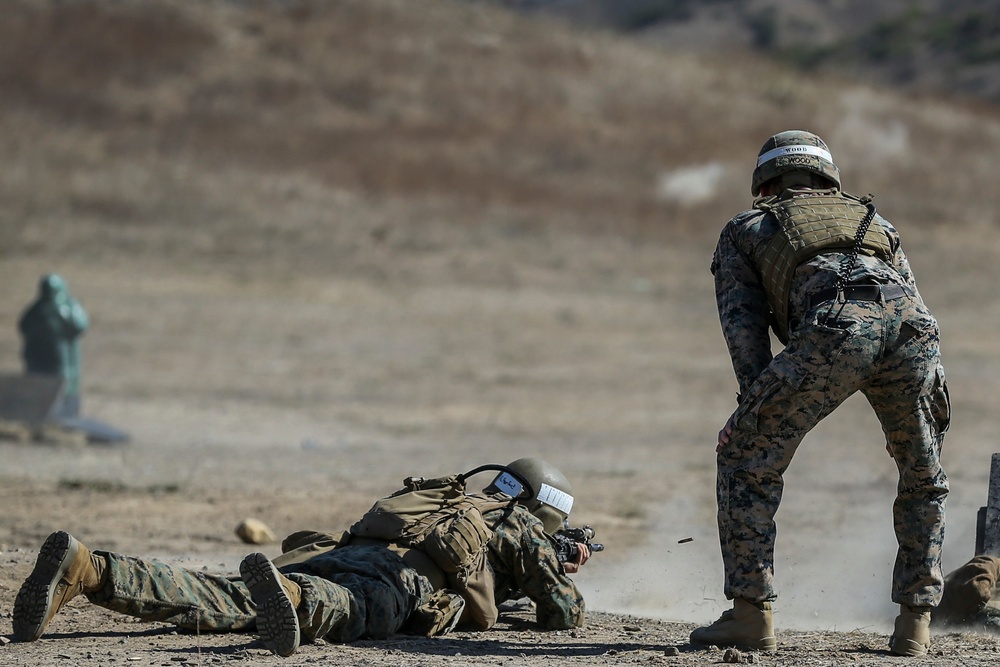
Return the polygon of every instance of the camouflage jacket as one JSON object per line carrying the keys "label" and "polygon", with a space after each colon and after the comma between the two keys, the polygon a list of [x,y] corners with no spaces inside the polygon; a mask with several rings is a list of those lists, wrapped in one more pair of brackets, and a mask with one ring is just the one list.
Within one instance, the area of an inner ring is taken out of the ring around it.
{"label": "camouflage jacket", "polygon": [[536,604],[536,620],[544,629],[555,630],[577,627],[584,625],[585,607],[583,597],[558,560],[555,547],[551,539],[545,532],[540,521],[519,504],[510,508],[490,511],[484,517],[489,525],[496,525],[494,536],[489,543],[488,559],[495,578],[495,595],[497,603],[526,596]]}
{"label": "camouflage jacket", "polygon": [[[724,336],[728,346],[741,394],[745,393],[772,359],[770,331],[771,315],[761,277],[760,258],[764,248],[773,235],[780,232],[779,223],[773,214],[757,209],[750,209],[737,215],[725,225],[717,245],[711,266],[715,281],[717,305]],[[792,336],[806,310],[811,295],[835,286],[839,273],[848,255],[839,251],[816,256],[800,264],[795,271],[789,298],[789,332]],[[894,254],[888,263],[871,256],[860,254],[848,282],[906,285],[916,291],[914,279],[905,255],[901,250],[898,232],[881,215],[876,215],[873,223],[883,226]]]}
{"label": "camouflage jacket", "polygon": [[[544,530],[542,522],[520,505],[512,505],[485,512],[484,518],[489,526],[494,528],[494,535],[488,542],[487,561],[493,576],[494,598],[496,603],[527,597],[535,603],[537,622],[546,629],[557,630],[583,626],[585,618],[585,606],[583,597],[558,560],[555,544]],[[286,538],[282,544],[282,555],[272,561],[280,568],[301,563],[342,546],[352,547],[353,536],[347,530],[338,535],[311,531],[301,531]],[[446,585],[443,580],[430,585],[437,587]]]}

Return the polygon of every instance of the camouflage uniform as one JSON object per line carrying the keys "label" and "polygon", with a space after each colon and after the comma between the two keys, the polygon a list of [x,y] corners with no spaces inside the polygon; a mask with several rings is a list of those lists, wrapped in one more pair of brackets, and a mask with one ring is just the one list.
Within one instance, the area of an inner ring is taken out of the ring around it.
{"label": "camouflage uniform", "polygon": [[[435,591],[429,579],[407,565],[401,557],[384,546],[367,543],[321,551],[304,562],[278,567],[281,572],[300,586],[302,602],[296,610],[303,640],[319,638],[345,643],[360,638],[384,638],[404,629],[413,611]],[[190,571],[165,564],[104,552],[93,552],[106,558],[108,564],[106,582],[101,590],[87,595],[89,601],[109,609],[146,620],[165,622],[198,631],[235,631],[254,628],[256,613],[249,591],[241,579]],[[536,603],[538,623],[546,629],[566,629],[584,624],[584,602],[578,590],[562,569],[552,543],[543,530],[540,521],[522,507],[514,506],[510,511],[487,513],[488,522],[501,521],[489,545],[488,559],[495,576],[497,602],[526,595]]]}
{"label": "camouflage uniform", "polygon": [[488,524],[492,525],[503,516],[489,544],[488,561],[495,579],[495,595],[497,603],[526,596],[535,603],[537,624],[548,630],[559,630],[583,626],[585,619],[585,606],[583,597],[571,579],[565,574],[552,541],[545,532],[541,522],[520,505],[514,505],[512,511],[494,510],[483,515]]}
{"label": "camouflage uniform", "polygon": [[719,315],[740,388],[739,405],[732,417],[734,428],[730,441],[718,452],[718,519],[728,597],[758,602],[774,600],[773,575],[774,517],[780,501],[785,470],[804,435],[853,393],[861,390],[877,414],[900,476],[894,510],[894,526],[899,548],[893,574],[892,599],[899,604],[930,607],[939,601],[943,584],[940,563],[948,482],[940,461],[941,444],[950,420],[950,405],[939,352],[939,326],[920,297],[896,230],[876,213],[872,229],[883,228],[893,255],[886,261],[861,253],[848,283],[906,286],[908,292],[890,300],[815,300],[816,294],[833,288],[849,254],[830,251],[807,260],[795,269],[788,300],[788,344],[773,359],[769,334],[770,312],[761,276],[761,257],[768,240],[781,230],[774,213],[755,209],[738,214],[723,229],[712,263]]}

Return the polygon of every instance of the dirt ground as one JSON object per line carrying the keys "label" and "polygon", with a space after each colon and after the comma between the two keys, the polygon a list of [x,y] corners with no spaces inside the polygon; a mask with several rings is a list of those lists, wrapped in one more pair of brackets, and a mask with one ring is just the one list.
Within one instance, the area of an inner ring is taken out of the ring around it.
{"label": "dirt ground", "polygon": [[[52,18],[60,3],[26,0],[15,5],[0,58],[20,58],[21,76],[0,80],[0,154],[12,157],[0,181],[0,372],[21,372],[16,322],[44,272],[59,271],[93,320],[84,338],[83,413],[129,432],[126,445],[95,445],[70,437],[0,442],[0,665],[348,664],[387,665],[719,664],[725,653],[688,646],[688,633],[725,610],[714,498],[714,436],[735,405],[735,382],[718,324],[708,265],[718,228],[748,199],[746,160],[720,166],[719,204],[665,202],[650,195],[658,165],[685,154],[685,142],[753,155],[771,122],[753,118],[781,101],[793,126],[810,117],[826,121],[847,165],[877,181],[881,209],[900,229],[922,293],[940,321],[955,418],[944,451],[951,482],[945,567],[955,568],[973,555],[976,511],[985,503],[1000,391],[1000,297],[995,288],[1000,249],[992,219],[997,131],[994,111],[911,104],[880,93],[745,91],[741,75],[592,36],[581,37],[440,1],[418,12],[399,2],[116,3],[107,17],[91,2],[70,3],[72,21]],[[250,549],[278,555],[278,544],[249,547],[233,534],[240,519],[257,517],[280,537],[300,529],[342,529],[409,475],[440,475],[531,455],[555,462],[575,484],[574,522],[591,524],[605,547],[576,578],[591,610],[587,627],[571,632],[539,633],[527,608],[514,605],[496,630],[424,640],[407,637],[342,646],[310,645],[284,661],[268,654],[251,635],[195,635],[134,621],[75,600],[33,645],[10,642],[13,598],[48,533],[67,529],[88,546],[231,574]],[[777,544],[778,654],[727,658],[776,665],[885,665],[903,662],[885,651],[895,609],[889,600],[895,472],[874,416],[861,398],[851,400],[808,436],[787,476]],[[918,156],[962,155],[968,174],[936,173],[924,189],[899,186],[887,144],[868,162],[865,149],[899,115],[892,140]],[[970,632],[935,636],[931,655],[907,665],[994,665],[1000,639]],[[727,126],[695,122],[736,97],[746,111]],[[105,72],[113,48],[125,49],[135,70]],[[495,91],[461,69],[468,60],[491,70]],[[148,30],[129,42],[102,37],[131,25]],[[652,131],[669,103],[677,108],[666,131]],[[964,197],[947,200],[935,192],[965,184]],[[951,225],[929,225],[944,210]]]}
{"label": "dirt ground", "polygon": [[[703,246],[635,248],[622,241],[569,237],[534,259],[552,270],[521,260],[538,239],[467,239],[459,232],[418,269],[404,255],[378,280],[336,275],[317,281],[290,278],[278,288],[230,281],[216,275],[174,275],[153,266],[94,267],[67,261],[63,270],[94,319],[85,341],[84,413],[129,431],[132,441],[123,445],[2,442],[4,520],[0,529],[0,633],[8,634],[13,598],[46,534],[66,528],[87,545],[231,574],[249,550],[232,532],[239,520],[255,516],[281,535],[305,528],[343,527],[408,474],[438,474],[533,454],[558,462],[576,485],[575,522],[592,524],[605,546],[577,578],[592,612],[587,629],[555,634],[539,633],[523,609],[495,631],[431,641],[405,637],[350,646],[308,646],[281,664],[307,664],[335,659],[351,664],[617,663],[715,664],[724,654],[688,647],[687,634],[725,609],[714,520],[713,434],[731,404],[730,371],[712,305]],[[890,514],[895,473],[881,446],[879,428],[863,402],[850,402],[812,434],[793,465],[778,522],[779,653],[762,664],[882,664],[894,609],[887,598],[893,551]],[[238,661],[267,665],[276,662],[249,636],[194,636],[121,618],[77,600],[55,620],[41,642],[0,646],[4,664],[199,664]],[[953,568],[970,555],[976,509],[984,503],[991,443],[973,417],[994,400],[975,386],[992,360],[945,338],[957,417],[946,455],[953,482],[946,563]],[[934,657],[915,664],[993,664],[1000,641],[983,634],[936,636]],[[466,251],[501,256],[510,275],[507,286],[477,284],[438,266]],[[938,296],[945,286],[930,280],[926,289],[947,330],[973,325],[961,307]],[[31,298],[36,264],[8,262],[5,269],[23,277],[18,297],[3,296],[7,313]],[[608,268],[600,284],[571,265],[581,257]],[[676,286],[663,266],[690,269],[691,282]],[[925,239],[917,233],[913,260],[919,273]],[[16,339],[6,335],[6,359],[16,360]],[[277,544],[259,548],[276,556]]]}

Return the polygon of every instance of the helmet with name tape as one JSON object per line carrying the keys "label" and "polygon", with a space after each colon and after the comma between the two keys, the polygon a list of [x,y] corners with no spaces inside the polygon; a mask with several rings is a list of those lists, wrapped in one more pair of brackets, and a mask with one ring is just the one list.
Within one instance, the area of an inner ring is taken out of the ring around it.
{"label": "helmet with name tape", "polygon": [[799,171],[811,172],[828,181],[831,187],[841,188],[840,171],[834,163],[827,144],[817,135],[804,130],[787,130],[774,135],[765,142],[758,155],[756,166],[753,172],[751,190],[753,197],[758,195],[762,185],[788,172]]}
{"label": "helmet with name tape", "polygon": [[539,458],[525,457],[513,461],[505,467],[515,473],[501,472],[484,491],[491,493],[501,492],[516,498],[522,494],[523,486],[517,477],[523,478],[533,490],[533,496],[529,498],[519,498],[518,502],[526,507],[534,515],[541,520],[547,533],[553,534],[561,528],[568,517],[573,505],[572,489],[570,483],[560,470],[550,463]]}

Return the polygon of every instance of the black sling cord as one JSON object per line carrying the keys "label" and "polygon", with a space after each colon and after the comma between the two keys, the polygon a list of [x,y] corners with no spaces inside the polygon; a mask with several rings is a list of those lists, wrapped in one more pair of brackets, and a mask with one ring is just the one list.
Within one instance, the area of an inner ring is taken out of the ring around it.
{"label": "black sling cord", "polygon": [[841,296],[845,294],[846,287],[857,262],[858,256],[861,251],[864,239],[876,213],[876,207],[869,201],[864,203],[868,211],[858,228],[850,254],[844,258],[841,264],[841,268],[835,285],[838,293],[835,301],[831,303],[827,318],[832,317],[834,303],[841,304],[846,303],[846,298],[841,302]]}

